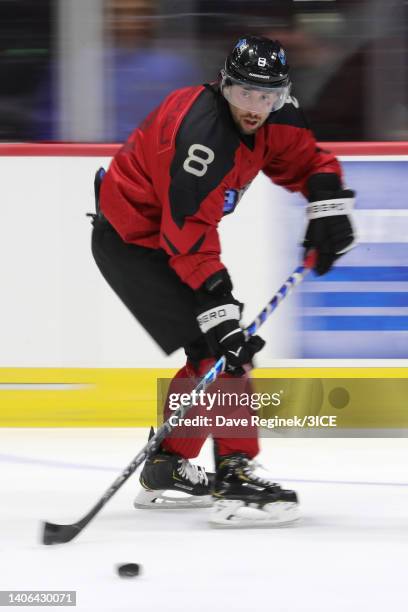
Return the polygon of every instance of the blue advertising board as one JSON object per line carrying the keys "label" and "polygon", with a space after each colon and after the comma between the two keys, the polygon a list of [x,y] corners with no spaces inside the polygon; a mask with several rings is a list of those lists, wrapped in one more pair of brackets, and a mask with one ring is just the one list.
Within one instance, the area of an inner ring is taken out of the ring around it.
{"label": "blue advertising board", "polygon": [[299,291],[300,358],[408,358],[408,157],[388,157],[347,158],[343,163],[346,185],[357,192],[355,217],[359,242],[354,249],[342,257],[331,271],[323,277],[309,275]]}

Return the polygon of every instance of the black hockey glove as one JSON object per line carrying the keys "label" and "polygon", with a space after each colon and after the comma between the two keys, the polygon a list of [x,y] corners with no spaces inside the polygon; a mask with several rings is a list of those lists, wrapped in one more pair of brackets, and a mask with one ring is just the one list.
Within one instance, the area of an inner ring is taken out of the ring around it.
{"label": "black hockey glove", "polygon": [[[351,213],[354,203],[355,191],[342,189],[337,175],[328,175],[316,175],[309,180],[310,193],[309,204],[307,208],[307,215],[309,220],[303,244],[307,252],[312,249],[316,249],[318,255],[315,270],[319,276],[329,271],[335,260],[354,246],[355,238]],[[331,191],[330,186],[338,188]],[[319,177],[323,177],[323,181],[319,182]]]}
{"label": "black hockey glove", "polygon": [[227,360],[226,371],[238,376],[244,375],[243,365],[250,363],[254,355],[264,347],[265,341],[258,336],[251,336],[247,341],[242,329],[239,324],[243,305],[232,297],[232,284],[226,269],[211,276],[196,293],[198,305],[197,312],[197,320],[201,330],[205,334],[210,347],[216,357],[224,354]]}

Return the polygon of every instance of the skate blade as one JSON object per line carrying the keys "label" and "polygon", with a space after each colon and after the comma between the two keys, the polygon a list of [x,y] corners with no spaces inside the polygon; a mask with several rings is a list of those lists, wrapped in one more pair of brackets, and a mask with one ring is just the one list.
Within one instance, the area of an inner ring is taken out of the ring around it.
{"label": "skate blade", "polygon": [[150,490],[142,489],[134,500],[134,507],[138,509],[183,509],[204,508],[208,508],[212,506],[212,499],[210,495],[204,496],[190,496],[183,493],[178,494],[178,492],[163,490]]}
{"label": "skate blade", "polygon": [[212,527],[231,528],[277,527],[289,525],[299,520],[300,516],[298,504],[290,502],[276,502],[268,504],[261,509],[247,505],[242,501],[237,500],[218,500],[214,502],[209,522]]}

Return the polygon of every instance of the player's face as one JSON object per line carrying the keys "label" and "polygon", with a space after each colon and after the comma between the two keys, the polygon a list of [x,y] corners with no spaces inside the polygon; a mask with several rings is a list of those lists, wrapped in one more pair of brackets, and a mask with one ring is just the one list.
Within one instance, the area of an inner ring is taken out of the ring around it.
{"label": "player's face", "polygon": [[231,113],[234,120],[238,128],[243,134],[248,135],[254,134],[265,122],[269,115],[269,112],[260,113],[256,113],[246,110],[237,107],[229,103]]}
{"label": "player's face", "polygon": [[279,87],[279,91],[263,90],[234,84],[229,87],[225,89],[224,95],[232,105],[240,109],[249,111],[254,114],[269,114],[274,108],[283,89]]}
{"label": "player's face", "polygon": [[276,105],[281,105],[283,95],[286,95],[286,89],[282,88],[271,90],[249,87],[242,84],[233,84],[224,87],[222,91],[224,96],[229,103],[233,118],[239,129],[242,133],[247,135],[254,134],[265,122],[270,113],[274,110]]}
{"label": "player's face", "polygon": [[239,129],[245,134],[252,134],[261,127],[270,113],[280,110],[288,99],[290,88],[290,83],[286,82],[282,85],[274,87],[260,86],[255,86],[233,78],[225,73],[225,71],[221,71],[222,78],[221,83],[221,92],[223,96],[229,103],[232,115]]}

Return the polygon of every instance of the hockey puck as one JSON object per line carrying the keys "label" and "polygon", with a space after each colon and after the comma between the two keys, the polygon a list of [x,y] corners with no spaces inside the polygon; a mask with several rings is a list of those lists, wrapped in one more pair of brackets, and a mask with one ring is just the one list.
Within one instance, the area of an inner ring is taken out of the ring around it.
{"label": "hockey puck", "polygon": [[129,564],[124,564],[117,567],[117,571],[120,577],[124,577],[126,578],[131,577],[135,577],[139,575],[141,571],[141,567],[139,564],[133,563],[127,563]]}

